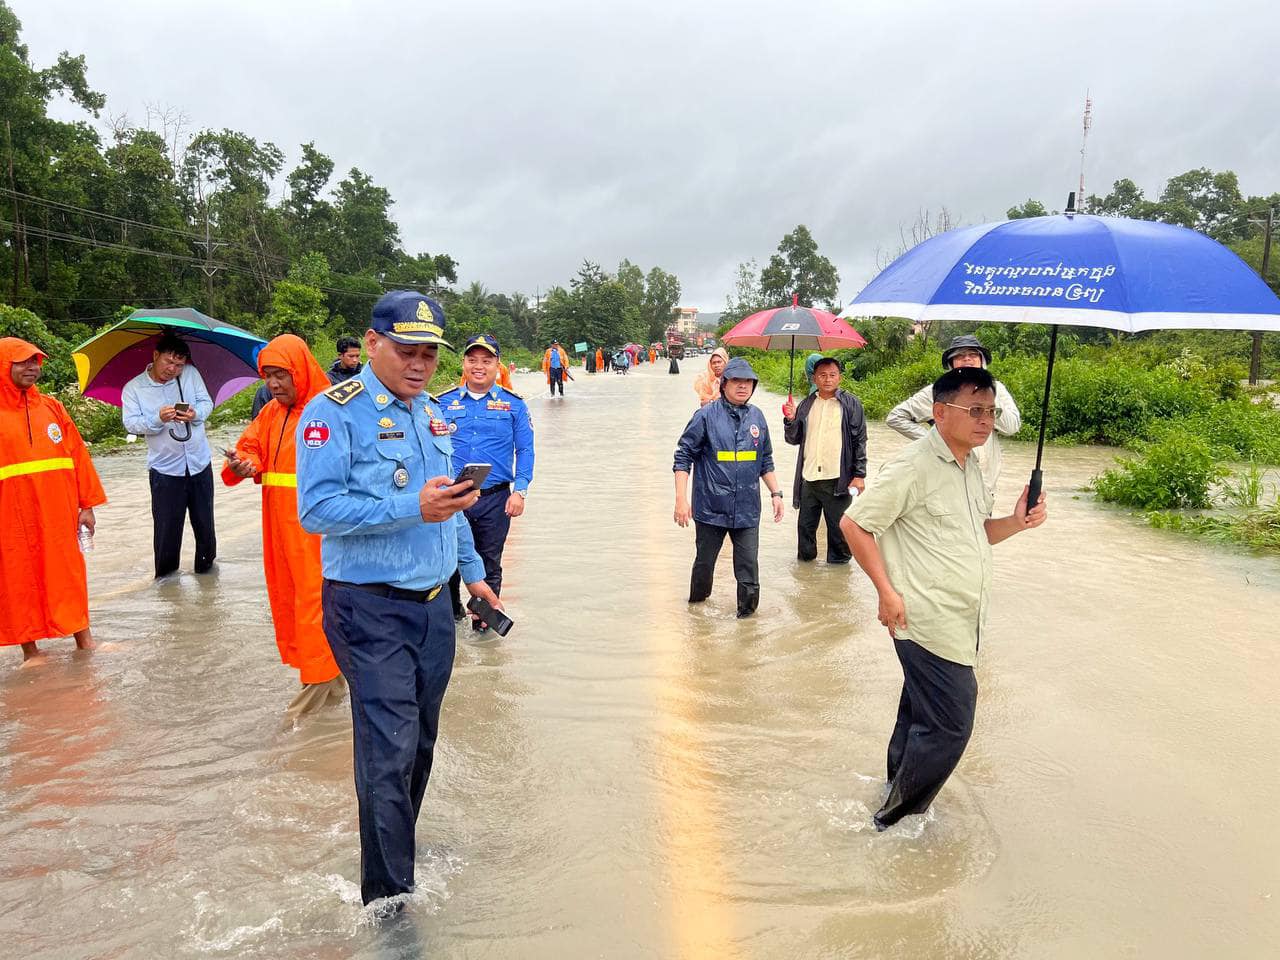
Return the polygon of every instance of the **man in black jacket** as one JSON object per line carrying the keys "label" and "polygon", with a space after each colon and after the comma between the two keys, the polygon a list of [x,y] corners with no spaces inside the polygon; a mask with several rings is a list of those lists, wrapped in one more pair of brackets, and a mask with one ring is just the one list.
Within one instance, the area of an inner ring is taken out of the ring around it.
{"label": "man in black jacket", "polygon": [[853,500],[851,490],[863,491],[866,472],[866,423],[861,403],[856,397],[840,388],[843,365],[834,358],[822,358],[814,367],[814,380],[817,391],[801,401],[798,408],[791,399],[783,406],[785,442],[800,447],[793,487],[793,503],[798,512],[798,558],[803,561],[814,560],[817,554],[816,535],[820,517],[825,516],[827,533],[827,563],[847,564],[851,557],[851,552],[840,530],[840,519]]}

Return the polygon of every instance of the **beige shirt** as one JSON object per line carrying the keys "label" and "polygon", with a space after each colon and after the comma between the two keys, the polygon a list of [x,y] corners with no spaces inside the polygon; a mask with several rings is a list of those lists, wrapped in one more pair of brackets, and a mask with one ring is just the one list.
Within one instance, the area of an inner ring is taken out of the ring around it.
{"label": "beige shirt", "polygon": [[[984,445],[974,451],[976,455],[988,489],[994,493],[1002,465],[1001,448],[996,434],[1012,435],[1017,433],[1022,425],[1020,412],[1011,394],[1001,382],[995,381],[995,405],[1003,411],[994,424],[995,428]],[[914,440],[923,437],[930,431],[932,415],[932,384],[922,388],[915,394],[892,409],[886,418],[886,423],[901,434]]]}
{"label": "beige shirt", "polygon": [[991,517],[993,498],[984,481],[975,451],[971,451],[962,469],[935,427],[924,437],[910,444],[888,463],[846,511],[848,517],[876,538],[891,583],[904,599],[907,629],[897,631],[898,638],[909,638],[943,659],[969,666],[975,664],[989,604],[992,576],[992,553],[983,522]]}
{"label": "beige shirt", "polygon": [[802,476],[805,481],[835,480],[839,479],[843,439],[841,431],[842,425],[842,411],[838,396],[825,399],[816,396],[808,413],[806,425],[804,460]]}

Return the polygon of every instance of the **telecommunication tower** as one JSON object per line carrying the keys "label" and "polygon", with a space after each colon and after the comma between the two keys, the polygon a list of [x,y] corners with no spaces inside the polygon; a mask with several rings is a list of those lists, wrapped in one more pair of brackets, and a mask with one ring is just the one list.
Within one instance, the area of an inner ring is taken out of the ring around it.
{"label": "telecommunication tower", "polygon": [[1086,212],[1085,173],[1085,164],[1087,141],[1092,122],[1092,104],[1087,88],[1083,117],[1083,125],[1082,141],[1080,151],[1081,160],[1078,193],[1079,212]]}

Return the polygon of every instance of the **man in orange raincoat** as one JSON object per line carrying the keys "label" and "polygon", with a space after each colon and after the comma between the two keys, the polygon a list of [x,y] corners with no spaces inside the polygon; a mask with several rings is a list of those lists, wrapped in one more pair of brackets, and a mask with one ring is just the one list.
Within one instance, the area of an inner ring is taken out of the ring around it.
{"label": "man in orange raincoat", "polygon": [[602,349],[598,347],[595,353],[595,372],[604,372],[604,357]]}
{"label": "man in orange raincoat", "polygon": [[561,398],[564,394],[564,379],[568,376],[569,358],[556,339],[545,352],[542,365],[543,371],[550,388],[550,393],[554,398],[558,385]]}
{"label": "man in orange raincoat", "polygon": [[229,486],[250,478],[262,486],[263,554],[270,607],[282,662],[298,670],[303,688],[285,713],[289,722],[312,710],[343,701],[346,687],[323,631],[321,599],[321,537],[303,530],[298,520],[294,431],[305,404],[332,384],[302,338],[287,333],[270,341],[259,353],[259,371],[273,397],[246,429],[223,467],[222,479]]}
{"label": "man in orange raincoat", "polygon": [[15,337],[0,338],[0,645],[21,644],[25,661],[41,656],[36,640],[73,635],[79,649],[94,648],[89,622],[87,572],[78,541],[79,526],[96,529],[94,508],[107,500],[87,450],[73,422],[60,401],[42,394],[35,385],[46,355],[35,346]]}

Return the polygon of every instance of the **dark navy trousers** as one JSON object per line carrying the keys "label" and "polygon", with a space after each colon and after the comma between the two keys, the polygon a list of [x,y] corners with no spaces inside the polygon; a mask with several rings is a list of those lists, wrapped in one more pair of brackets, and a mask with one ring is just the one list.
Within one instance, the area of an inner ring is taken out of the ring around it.
{"label": "dark navy trousers", "polygon": [[[511,519],[504,511],[510,494],[509,487],[505,490],[483,495],[472,507],[463,512],[471,528],[476,550],[484,564],[485,572],[484,580],[496,594],[500,595],[503,571],[501,562],[506,539],[510,531]],[[455,617],[463,614],[460,592],[461,576],[456,570],[449,581]]]}
{"label": "dark navy trousers", "polygon": [[361,893],[364,902],[411,891],[414,884],[415,828],[431,769],[442,701],[451,675],[455,649],[455,632],[444,590],[427,603],[387,598],[325,581],[322,592],[324,630],[337,663],[349,686],[353,721],[354,766],[361,844]]}
{"label": "dark navy trousers", "polygon": [[896,723],[888,748],[887,771],[890,787],[889,795],[874,818],[880,828],[894,824],[907,815],[924,813],[960,761],[972,732],[976,708],[977,684],[974,668],[942,659],[909,639],[894,641],[894,647],[903,669],[904,679]]}

